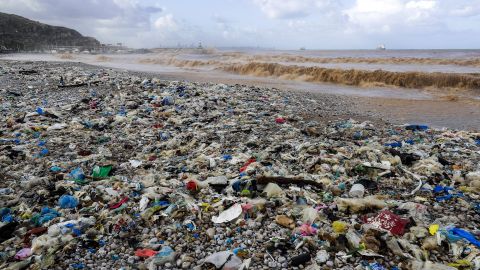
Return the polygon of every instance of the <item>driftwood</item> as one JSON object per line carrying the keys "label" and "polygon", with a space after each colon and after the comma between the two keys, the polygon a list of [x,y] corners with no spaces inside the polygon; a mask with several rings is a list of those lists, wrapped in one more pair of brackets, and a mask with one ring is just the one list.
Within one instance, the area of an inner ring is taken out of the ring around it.
{"label": "driftwood", "polygon": [[18,73],[24,75],[36,74],[39,73],[35,70],[21,70],[19,71],[18,72]]}
{"label": "driftwood", "polygon": [[289,185],[294,184],[300,186],[304,186],[308,185],[316,187],[322,189],[323,185],[320,183],[314,181],[308,180],[306,180],[302,178],[290,178],[278,176],[260,176],[256,178],[258,184],[264,185],[270,183],[274,183],[282,185]]}
{"label": "driftwood", "polygon": [[94,84],[98,84],[101,82],[99,81],[94,81],[92,82],[86,83],[82,83],[66,85],[58,85],[58,88],[72,88],[77,87],[86,86]]}
{"label": "driftwood", "polygon": [[79,83],[79,84],[63,85],[58,85],[58,88],[70,88],[77,87],[86,86],[89,84],[85,83]]}

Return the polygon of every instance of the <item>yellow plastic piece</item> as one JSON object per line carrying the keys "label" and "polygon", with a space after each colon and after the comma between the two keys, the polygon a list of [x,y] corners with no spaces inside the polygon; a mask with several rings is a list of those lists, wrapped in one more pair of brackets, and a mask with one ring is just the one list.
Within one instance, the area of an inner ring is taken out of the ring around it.
{"label": "yellow plastic piece", "polygon": [[345,223],[341,221],[334,221],[332,224],[333,231],[337,233],[343,233],[347,231],[348,225]]}
{"label": "yellow plastic piece", "polygon": [[454,267],[458,269],[462,269],[466,267],[471,267],[472,265],[472,263],[467,260],[457,260],[457,261],[453,263],[449,263],[448,266]]}
{"label": "yellow plastic piece", "polygon": [[436,233],[439,229],[439,225],[437,224],[433,224],[429,226],[429,231],[431,235],[435,235]]}

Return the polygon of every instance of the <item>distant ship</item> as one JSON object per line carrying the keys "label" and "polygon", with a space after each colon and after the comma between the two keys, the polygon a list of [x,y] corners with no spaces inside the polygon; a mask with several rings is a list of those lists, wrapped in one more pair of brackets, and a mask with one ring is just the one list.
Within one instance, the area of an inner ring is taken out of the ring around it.
{"label": "distant ship", "polygon": [[300,49],[301,51],[305,51],[307,49],[305,47],[301,47]]}
{"label": "distant ship", "polygon": [[386,50],[386,48],[384,44],[379,44],[381,45],[378,45],[376,49],[379,50]]}

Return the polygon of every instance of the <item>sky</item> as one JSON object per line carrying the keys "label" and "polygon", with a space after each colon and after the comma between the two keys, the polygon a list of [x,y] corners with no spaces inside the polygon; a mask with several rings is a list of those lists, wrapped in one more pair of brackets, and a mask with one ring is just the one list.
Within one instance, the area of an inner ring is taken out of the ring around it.
{"label": "sky", "polygon": [[204,47],[257,47],[281,49],[298,49],[302,47],[309,49],[373,49],[382,43],[389,49],[473,49],[480,48],[480,0],[0,0],[0,12],[11,13],[49,24],[69,27],[77,30],[84,35],[93,36],[103,43],[114,43],[121,42],[133,48],[147,48],[197,45],[200,41]]}

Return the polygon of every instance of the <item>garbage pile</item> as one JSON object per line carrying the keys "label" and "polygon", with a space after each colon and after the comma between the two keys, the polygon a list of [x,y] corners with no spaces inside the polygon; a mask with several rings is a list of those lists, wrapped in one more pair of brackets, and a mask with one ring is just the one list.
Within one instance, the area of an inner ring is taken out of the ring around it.
{"label": "garbage pile", "polygon": [[323,100],[277,90],[244,86],[165,81],[149,76],[71,64],[22,63],[2,62],[0,85],[0,269],[335,269],[430,269],[435,270],[480,269],[480,133],[433,129],[423,125],[383,125],[349,120],[322,122],[306,115],[317,115],[330,105]]}

